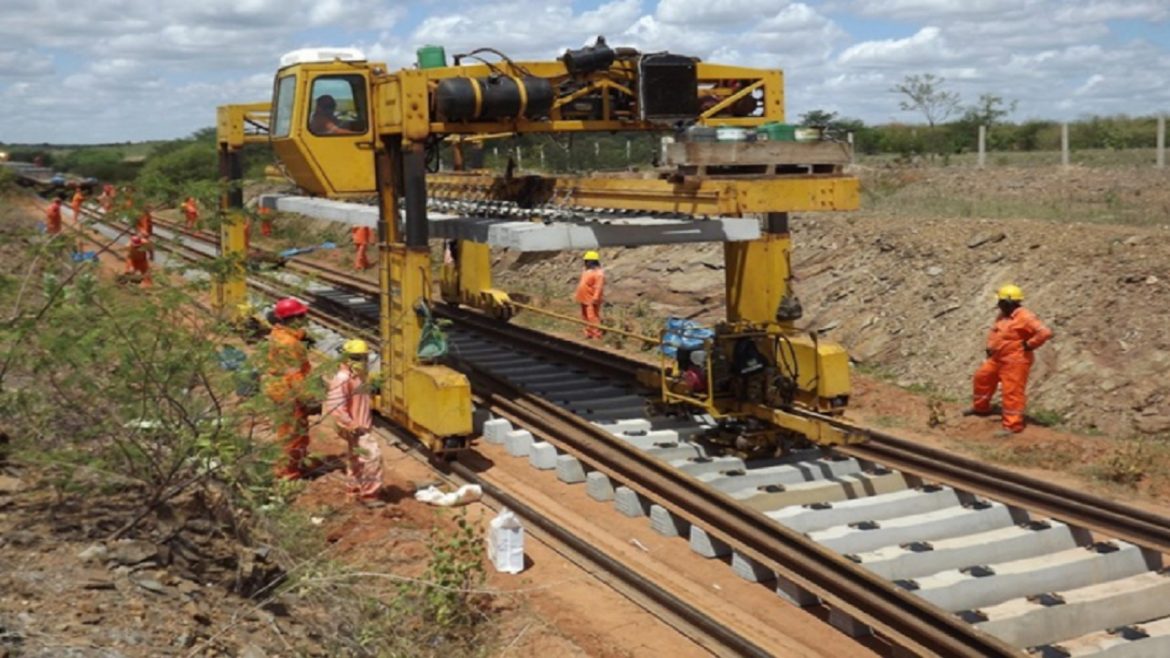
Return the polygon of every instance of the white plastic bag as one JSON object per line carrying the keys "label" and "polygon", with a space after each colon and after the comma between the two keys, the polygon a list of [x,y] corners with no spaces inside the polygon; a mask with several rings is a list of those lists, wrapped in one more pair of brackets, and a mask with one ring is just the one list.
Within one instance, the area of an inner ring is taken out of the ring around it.
{"label": "white plastic bag", "polygon": [[471,484],[462,486],[454,492],[445,493],[433,485],[416,492],[414,497],[418,501],[438,506],[448,507],[467,504],[479,500],[482,496],[482,488],[478,485]]}
{"label": "white plastic bag", "polygon": [[522,572],[524,568],[524,531],[519,519],[512,511],[505,507],[501,509],[497,516],[490,522],[487,543],[487,551],[489,559],[498,572],[504,573],[515,574]]}

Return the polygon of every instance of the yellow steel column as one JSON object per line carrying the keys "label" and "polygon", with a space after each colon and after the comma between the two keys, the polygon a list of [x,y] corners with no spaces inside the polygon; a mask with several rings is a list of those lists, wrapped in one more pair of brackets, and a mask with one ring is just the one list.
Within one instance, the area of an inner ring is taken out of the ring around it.
{"label": "yellow steel column", "polygon": [[747,322],[763,325],[776,322],[776,315],[781,301],[788,292],[790,240],[789,234],[764,233],[759,239],[751,241],[731,242],[724,243],[725,261],[726,310],[728,322]]}
{"label": "yellow steel column", "polygon": [[221,270],[215,277],[213,283],[213,303],[219,311],[225,310],[234,317],[247,301],[246,278],[245,266],[247,255],[245,240],[245,219],[243,213],[242,169],[239,150],[222,143],[219,147],[219,164],[221,183],[224,187],[221,195],[220,208],[222,213],[220,255],[224,262]]}
{"label": "yellow steel column", "polygon": [[375,168],[380,204],[378,231],[380,298],[381,369],[383,374],[382,414],[405,425],[405,407],[404,370],[407,359],[402,338],[399,332],[402,300],[401,287],[401,272],[403,268],[400,243],[398,195],[401,188],[401,142],[398,136],[389,136],[378,148],[375,155]]}

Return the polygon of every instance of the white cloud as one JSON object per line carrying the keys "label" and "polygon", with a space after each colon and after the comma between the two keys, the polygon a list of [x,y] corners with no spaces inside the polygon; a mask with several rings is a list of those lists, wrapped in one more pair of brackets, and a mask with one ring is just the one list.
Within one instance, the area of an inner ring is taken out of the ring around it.
{"label": "white cloud", "polygon": [[912,36],[901,39],[889,39],[863,42],[849,47],[839,56],[839,62],[844,65],[866,67],[894,67],[918,63],[929,63],[934,66],[941,62],[954,59],[957,55],[947,44],[942,32],[938,27],[926,26]]}
{"label": "white cloud", "polygon": [[1088,93],[1105,81],[1105,76],[1098,74],[1092,74],[1084,84],[1079,87],[1074,91],[1074,95],[1078,96],[1082,96]]}
{"label": "white cloud", "polygon": [[1020,101],[1019,117],[1061,118],[1115,112],[1137,114],[1170,109],[1170,39],[1140,38],[1166,31],[1170,10],[1169,0],[641,0],[174,0],[0,0],[0,94],[9,120],[0,125],[0,141],[108,141],[181,136],[212,123],[216,104],[266,99],[279,55],[294,48],[324,45],[357,46],[394,69],[412,65],[418,45],[440,43],[451,54],[489,45],[515,58],[548,60],[604,34],[611,45],[670,51],[737,65],[783,68],[789,117],[818,107],[873,122],[917,119],[898,110],[898,97],[888,90],[908,74],[937,74],[968,103],[987,92]]}
{"label": "white cloud", "polygon": [[430,15],[408,38],[410,44],[437,43],[445,45],[449,53],[464,52],[487,44],[515,59],[553,59],[567,48],[576,48],[593,41],[596,36],[619,34],[637,20],[641,6],[640,0],[611,0],[592,10],[574,14],[570,1],[517,0],[507,4],[477,3],[458,13]]}
{"label": "white cloud", "polygon": [[1052,16],[1058,23],[1075,23],[1098,22],[1121,19],[1164,21],[1170,14],[1170,5],[1164,0],[1156,2],[1127,0],[1123,2],[1111,1],[1095,1],[1084,4],[1070,4],[1062,7]]}
{"label": "white cloud", "polygon": [[879,17],[918,20],[931,20],[942,17],[970,17],[997,16],[1026,4],[1032,3],[1032,0],[859,0],[852,5],[860,14]]}
{"label": "white cloud", "polygon": [[660,0],[654,14],[656,19],[665,23],[715,25],[739,24],[757,21],[760,17],[778,12],[789,4],[789,0]]}
{"label": "white cloud", "polygon": [[0,50],[0,79],[9,78],[24,78],[50,75],[55,71],[52,57],[31,49],[23,50]]}

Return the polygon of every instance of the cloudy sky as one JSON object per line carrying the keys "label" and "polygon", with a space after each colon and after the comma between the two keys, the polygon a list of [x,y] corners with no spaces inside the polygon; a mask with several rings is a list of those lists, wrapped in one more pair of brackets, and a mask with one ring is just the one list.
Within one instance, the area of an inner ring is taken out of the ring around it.
{"label": "cloudy sky", "polygon": [[1020,102],[1015,118],[1075,118],[1091,114],[1170,112],[1170,0],[838,0],[798,2],[786,0],[273,0],[0,0],[0,142],[107,142],[180,137],[213,123],[216,104],[267,100],[279,55],[296,47],[353,45],[395,69],[411,65],[417,45],[444,44],[449,54],[479,46],[494,46],[515,58],[550,59],[603,33],[611,44],[676,52],[721,62],[783,69],[786,73],[789,117],[817,107],[874,122],[917,118],[898,109],[898,96],[887,90],[907,74],[935,73],[968,102],[989,91]]}

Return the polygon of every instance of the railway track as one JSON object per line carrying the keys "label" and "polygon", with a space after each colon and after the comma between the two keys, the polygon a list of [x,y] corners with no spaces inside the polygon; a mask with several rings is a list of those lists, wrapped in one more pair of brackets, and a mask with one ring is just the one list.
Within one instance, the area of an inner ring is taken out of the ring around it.
{"label": "railway track", "polygon": [[[580,464],[592,496],[615,499],[618,510],[630,516],[649,515],[656,530],[685,537],[700,556],[725,559],[745,579],[767,583],[795,605],[828,605],[831,622],[858,636],[873,631],[897,647],[914,653],[953,656],[1016,655],[1027,648],[1042,656],[1170,656],[1170,579],[1161,566],[1170,545],[1170,519],[863,428],[869,442],[827,451],[801,451],[778,459],[749,461],[715,454],[702,440],[702,419],[647,416],[646,395],[634,384],[634,372],[645,364],[455,309],[439,309],[457,325],[450,333],[453,361],[472,378],[481,402],[514,432],[490,431],[516,455],[531,453],[536,438]],[[377,287],[318,264],[292,260],[289,267],[313,281],[308,291],[323,312],[347,325],[377,327]]]}

